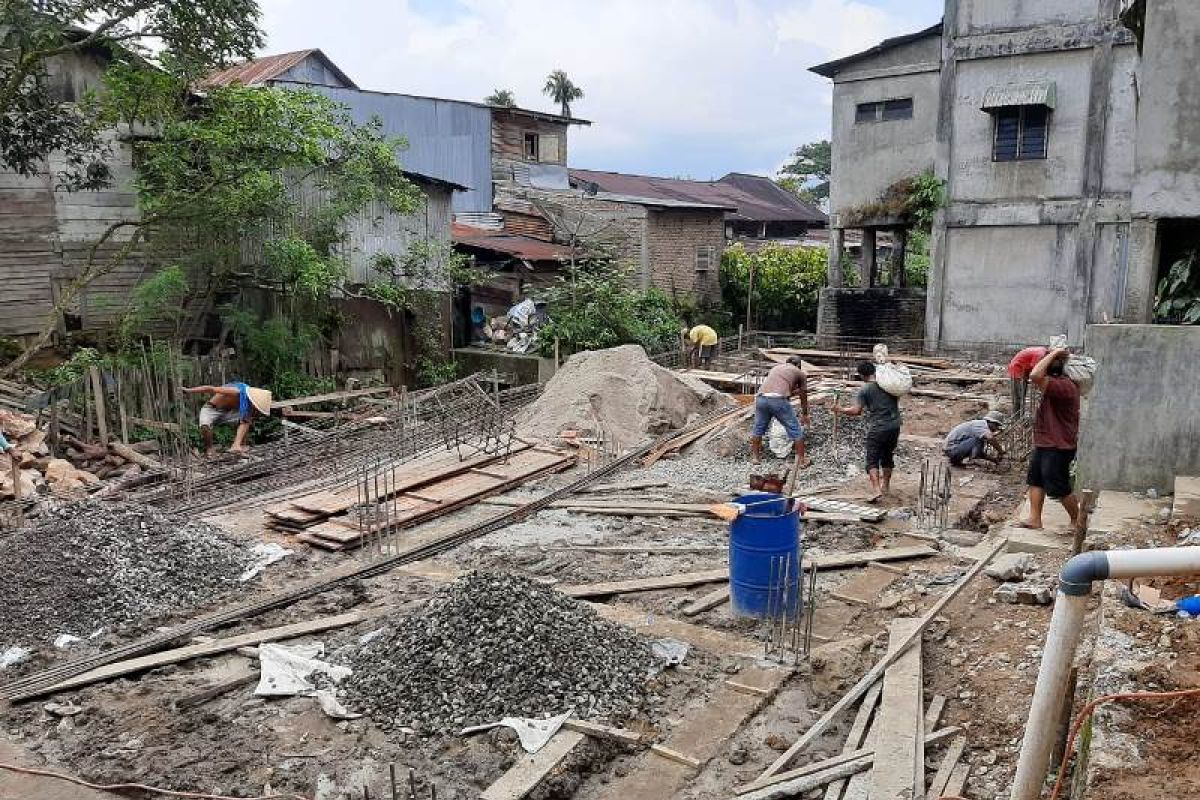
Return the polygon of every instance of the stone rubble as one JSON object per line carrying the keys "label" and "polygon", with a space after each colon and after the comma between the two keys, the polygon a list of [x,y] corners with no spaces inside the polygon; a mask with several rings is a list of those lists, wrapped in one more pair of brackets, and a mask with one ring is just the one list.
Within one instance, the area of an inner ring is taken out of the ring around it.
{"label": "stone rubble", "polygon": [[384,632],[350,654],[348,664],[354,672],[343,685],[349,704],[389,730],[408,728],[425,733],[451,734],[466,726],[494,722],[506,716],[542,717],[574,709],[576,717],[622,717],[637,711],[650,699],[646,683],[656,664],[647,642],[630,630],[600,618],[593,609],[550,588],[515,575],[473,572],[440,589],[421,611],[394,620]]}
{"label": "stone rubble", "polygon": [[253,560],[251,554],[215,527],[147,507],[121,503],[85,500],[61,504],[47,503],[41,515],[28,526],[0,537],[0,646],[19,644],[47,646],[63,633],[86,638],[100,629],[110,631],[160,614],[200,606],[238,586],[237,578]]}

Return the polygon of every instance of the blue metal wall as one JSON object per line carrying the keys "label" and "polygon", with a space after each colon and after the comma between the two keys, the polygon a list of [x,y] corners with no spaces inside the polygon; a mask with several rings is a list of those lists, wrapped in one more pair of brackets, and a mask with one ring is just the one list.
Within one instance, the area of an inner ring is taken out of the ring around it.
{"label": "blue metal wall", "polygon": [[408,149],[398,154],[405,169],[451,181],[470,187],[468,192],[455,192],[452,209],[456,212],[487,212],[492,210],[491,116],[488,108],[450,100],[441,100],[326,86],[309,86],[311,90],[320,92],[348,107],[356,122],[365,122],[375,115],[382,120],[385,132],[391,136],[403,136],[409,143]]}

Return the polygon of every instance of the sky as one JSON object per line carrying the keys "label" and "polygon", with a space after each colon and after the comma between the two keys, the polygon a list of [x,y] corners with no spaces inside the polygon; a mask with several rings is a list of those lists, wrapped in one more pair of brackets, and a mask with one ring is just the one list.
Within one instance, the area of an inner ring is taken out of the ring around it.
{"label": "sky", "polygon": [[268,54],[319,47],[362,88],[479,101],[496,88],[510,88],[522,107],[552,111],[558,108],[540,91],[550,70],[562,68],[586,95],[572,105],[572,115],[592,121],[591,127],[573,127],[569,141],[569,166],[708,180],[733,171],[772,175],[799,144],[829,137],[830,87],[828,80],[808,72],[807,67],[870,47],[885,38],[925,28],[941,19],[942,0],[337,0],[260,0]]}

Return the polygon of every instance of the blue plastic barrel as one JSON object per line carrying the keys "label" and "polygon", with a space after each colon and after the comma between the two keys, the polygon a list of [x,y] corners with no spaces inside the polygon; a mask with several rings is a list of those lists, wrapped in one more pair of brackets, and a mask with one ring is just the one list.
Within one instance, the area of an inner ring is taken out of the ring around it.
{"label": "blue plastic barrel", "polygon": [[793,609],[799,580],[800,546],[800,509],[788,511],[789,501],[777,494],[758,493],[739,497],[733,502],[747,505],[763,501],[776,500],[752,506],[731,523],[729,561],[731,602],[735,615],[761,617],[767,613],[769,596],[773,581],[778,586],[782,581],[782,574],[773,575],[772,560],[790,556],[788,587],[789,607]]}

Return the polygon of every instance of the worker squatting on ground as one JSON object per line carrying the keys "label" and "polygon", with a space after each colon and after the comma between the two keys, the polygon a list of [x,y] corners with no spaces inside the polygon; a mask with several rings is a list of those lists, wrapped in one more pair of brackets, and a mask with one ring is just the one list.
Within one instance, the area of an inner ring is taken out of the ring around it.
{"label": "worker squatting on ground", "polygon": [[1069,350],[1060,347],[1050,351],[1032,370],[1031,380],[1043,393],[1035,416],[1033,436],[1034,449],[1027,475],[1029,518],[1018,523],[1020,527],[1039,529],[1043,527],[1042,514],[1046,497],[1059,500],[1067,511],[1073,526],[1078,519],[1079,503],[1073,492],[1070,469],[1076,453],[1080,418],[1080,392],[1075,383],[1063,373]]}
{"label": "worker squatting on ground", "polygon": [[206,455],[214,454],[213,425],[237,425],[237,431],[229,452],[246,452],[249,448],[246,444],[246,438],[256,416],[271,416],[272,394],[267,390],[249,386],[245,383],[236,382],[218,386],[183,387],[182,391],[189,394],[207,393],[212,395],[199,411],[199,423]]}
{"label": "worker squatting on ground", "polygon": [[864,360],[857,366],[857,374],[867,383],[858,393],[856,406],[834,407],[831,413],[852,416],[867,414],[868,422],[865,444],[865,463],[873,491],[870,502],[876,502],[890,492],[890,482],[894,468],[894,454],[898,444],[901,425],[901,417],[898,398],[879,387],[875,378],[875,365]]}
{"label": "worker squatting on ground", "polygon": [[[761,463],[763,437],[766,433],[772,419],[778,420],[793,443],[797,461],[797,470],[809,466],[806,454],[805,429],[810,423],[806,378],[801,368],[802,360],[798,357],[793,357],[771,368],[755,398],[755,413],[751,436],[751,454],[754,465]],[[801,415],[799,421],[790,401],[793,396],[800,397]]]}
{"label": "worker squatting on ground", "polygon": [[1020,350],[1010,361],[1008,367],[1012,406],[1012,413],[1014,417],[1022,417],[1032,370],[1049,352],[1049,348],[1038,346],[1031,346]]}
{"label": "worker squatting on ground", "polygon": [[981,419],[971,420],[959,424],[950,431],[944,442],[943,451],[953,466],[963,466],[969,460],[985,460],[997,464],[1005,453],[996,436],[1006,424],[1003,417],[998,411],[991,411]]}
{"label": "worker squatting on ground", "polygon": [[701,324],[689,329],[685,328],[683,332],[688,343],[689,366],[693,368],[700,366],[707,368],[710,364],[717,348],[719,337],[715,330],[709,326]]}

